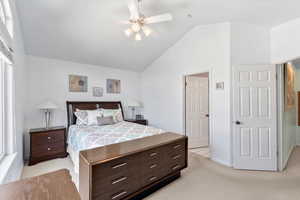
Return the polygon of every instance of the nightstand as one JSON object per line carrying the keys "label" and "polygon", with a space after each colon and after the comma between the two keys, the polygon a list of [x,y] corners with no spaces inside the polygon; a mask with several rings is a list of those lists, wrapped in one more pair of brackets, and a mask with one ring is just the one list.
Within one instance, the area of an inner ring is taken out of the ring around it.
{"label": "nightstand", "polygon": [[147,126],[148,124],[148,120],[144,119],[126,119],[125,121],[134,123],[143,125]]}
{"label": "nightstand", "polygon": [[29,131],[30,135],[30,154],[29,165],[33,165],[39,162],[48,160],[56,158],[62,158],[67,156],[68,154],[66,151],[66,128],[64,127],[52,127],[52,128],[45,129],[47,128],[36,129],[32,129]]}

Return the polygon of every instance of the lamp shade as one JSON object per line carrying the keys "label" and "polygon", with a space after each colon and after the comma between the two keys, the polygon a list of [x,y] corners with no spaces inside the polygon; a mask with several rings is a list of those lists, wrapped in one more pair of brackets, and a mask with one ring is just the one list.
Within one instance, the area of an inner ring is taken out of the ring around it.
{"label": "lamp shade", "polygon": [[58,109],[56,108],[58,108],[56,104],[50,101],[47,101],[43,103],[38,106],[37,108],[41,110]]}
{"label": "lamp shade", "polygon": [[141,107],[141,103],[137,101],[131,101],[129,102],[128,102],[127,106],[130,107]]}

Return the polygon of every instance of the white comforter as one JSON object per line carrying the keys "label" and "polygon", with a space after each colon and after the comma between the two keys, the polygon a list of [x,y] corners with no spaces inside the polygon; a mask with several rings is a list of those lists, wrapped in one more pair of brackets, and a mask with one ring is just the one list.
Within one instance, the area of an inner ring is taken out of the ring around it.
{"label": "white comforter", "polygon": [[145,126],[129,122],[124,121],[113,125],[101,126],[80,126],[74,125],[70,126],[68,136],[68,151],[74,164],[75,168],[75,172],[78,173],[79,165],[79,152],[83,150],[90,149],[103,146],[141,138],[154,135],[160,134],[164,132],[163,130],[148,126]]}

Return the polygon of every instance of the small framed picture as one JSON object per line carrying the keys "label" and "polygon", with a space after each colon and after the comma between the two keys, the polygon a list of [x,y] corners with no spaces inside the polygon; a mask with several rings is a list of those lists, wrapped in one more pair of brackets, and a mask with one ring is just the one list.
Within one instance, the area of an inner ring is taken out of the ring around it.
{"label": "small framed picture", "polygon": [[121,81],[119,80],[111,79],[107,79],[107,93],[116,94],[120,94],[121,92]]}
{"label": "small framed picture", "polygon": [[103,95],[104,89],[101,87],[93,87],[93,96],[96,97],[103,97]]}
{"label": "small framed picture", "polygon": [[219,90],[224,90],[224,82],[220,82],[216,83],[216,89]]}
{"label": "small framed picture", "polygon": [[88,90],[88,77],[86,76],[73,75],[69,75],[69,92],[87,92]]}

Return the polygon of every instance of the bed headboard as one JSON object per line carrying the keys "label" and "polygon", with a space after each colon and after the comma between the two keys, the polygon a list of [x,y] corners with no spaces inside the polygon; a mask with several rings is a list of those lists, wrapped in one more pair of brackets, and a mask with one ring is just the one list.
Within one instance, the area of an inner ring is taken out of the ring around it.
{"label": "bed headboard", "polygon": [[108,109],[121,109],[123,117],[124,119],[124,114],[121,102],[108,102],[104,101],[94,102],[89,102],[71,101],[67,101],[66,103],[67,107],[68,123],[68,127],[71,125],[76,124],[76,117],[74,113],[76,112],[76,109],[85,110],[93,110],[101,108]]}

